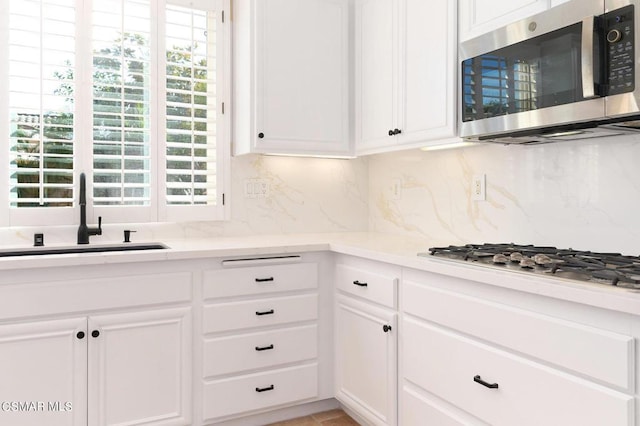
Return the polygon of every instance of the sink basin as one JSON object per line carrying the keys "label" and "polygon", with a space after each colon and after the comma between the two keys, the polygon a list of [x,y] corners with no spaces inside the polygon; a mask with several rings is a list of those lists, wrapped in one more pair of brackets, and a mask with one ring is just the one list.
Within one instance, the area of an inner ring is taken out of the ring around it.
{"label": "sink basin", "polygon": [[123,243],[121,244],[87,245],[81,245],[58,247],[32,247],[17,249],[0,249],[0,257],[28,256],[41,255],[64,254],[92,253],[107,252],[133,251],[142,250],[158,250],[170,248],[162,243]]}

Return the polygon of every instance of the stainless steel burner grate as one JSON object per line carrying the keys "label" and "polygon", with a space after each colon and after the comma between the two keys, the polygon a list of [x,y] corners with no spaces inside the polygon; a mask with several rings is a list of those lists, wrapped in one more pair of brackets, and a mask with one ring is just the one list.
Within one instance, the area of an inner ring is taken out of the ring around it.
{"label": "stainless steel burner grate", "polygon": [[553,247],[501,243],[497,244],[468,244],[463,246],[431,247],[428,252],[419,255],[430,255],[514,269],[557,276],[576,280],[594,282],[629,288],[640,289],[640,257],[623,255],[618,253],[602,253],[569,249],[560,249]]}

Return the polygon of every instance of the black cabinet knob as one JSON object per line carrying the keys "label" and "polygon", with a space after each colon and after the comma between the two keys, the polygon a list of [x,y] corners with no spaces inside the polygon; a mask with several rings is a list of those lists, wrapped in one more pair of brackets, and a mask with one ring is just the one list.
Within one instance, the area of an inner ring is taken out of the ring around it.
{"label": "black cabinet knob", "polygon": [[386,333],[392,330],[392,326],[390,325],[385,325],[387,324],[383,325],[383,331]]}
{"label": "black cabinet knob", "polygon": [[93,330],[91,333],[92,337],[97,338],[100,334],[101,333],[97,330]]}
{"label": "black cabinet knob", "polygon": [[264,136],[264,132],[263,134],[262,132],[258,134],[258,137],[262,139],[263,137],[264,139],[265,134]]}
{"label": "black cabinet knob", "polygon": [[77,336],[77,338],[81,340],[82,339],[85,337],[85,333],[83,331],[79,331],[76,336]]}
{"label": "black cabinet knob", "polygon": [[396,128],[393,132],[395,136],[396,135],[402,133],[402,131],[401,130]]}
{"label": "black cabinet knob", "polygon": [[394,134],[394,130],[389,130],[388,133],[389,136],[394,136],[395,132]]}

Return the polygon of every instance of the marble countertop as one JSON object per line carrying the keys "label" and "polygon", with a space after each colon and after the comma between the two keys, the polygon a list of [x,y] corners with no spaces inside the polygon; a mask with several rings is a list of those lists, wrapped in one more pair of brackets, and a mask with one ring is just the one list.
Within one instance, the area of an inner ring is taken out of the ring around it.
{"label": "marble countertop", "polygon": [[442,245],[442,242],[428,242],[386,234],[366,233],[322,233],[318,234],[265,235],[238,237],[220,237],[205,239],[181,239],[157,241],[169,246],[166,250],[107,252],[37,256],[0,257],[0,270],[106,264],[155,261],[254,256],[324,251],[356,256],[406,267],[460,278],[500,287],[584,304],[626,313],[640,314],[640,291],[590,283],[586,283],[513,271],[506,271],[484,265],[480,265],[432,257],[419,257],[416,253],[426,251],[430,246]]}

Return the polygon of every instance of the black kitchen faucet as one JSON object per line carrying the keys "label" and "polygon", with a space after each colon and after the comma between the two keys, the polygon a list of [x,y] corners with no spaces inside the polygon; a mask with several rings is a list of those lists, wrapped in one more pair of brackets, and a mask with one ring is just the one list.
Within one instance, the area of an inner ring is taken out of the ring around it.
{"label": "black kitchen faucet", "polygon": [[77,244],[89,244],[89,237],[93,235],[102,235],[101,223],[102,219],[98,216],[98,227],[96,228],[88,227],[86,223],[86,178],[84,173],[80,173],[80,191],[79,195],[80,215],[80,224],[78,228],[77,239]]}

